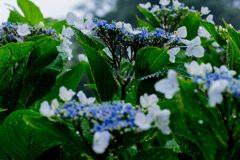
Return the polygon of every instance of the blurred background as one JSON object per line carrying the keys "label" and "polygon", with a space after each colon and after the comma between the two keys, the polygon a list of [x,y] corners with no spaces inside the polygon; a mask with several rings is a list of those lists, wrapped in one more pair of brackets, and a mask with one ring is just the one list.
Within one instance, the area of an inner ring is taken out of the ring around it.
{"label": "blurred background", "polygon": [[[75,12],[79,17],[90,18],[94,18],[96,17],[111,22],[112,20],[121,21],[132,24],[132,26],[137,27],[138,25],[136,18],[136,15],[138,15],[140,19],[145,20],[145,18],[136,7],[140,3],[144,3],[151,2],[151,4],[159,4],[159,0],[32,0],[41,10],[45,18],[49,17],[54,18],[61,20],[64,19],[66,14],[70,11]],[[222,18],[228,23],[232,24],[236,29],[240,30],[240,0],[179,0],[179,2],[183,3],[187,6],[191,7],[194,6],[196,10],[200,10],[202,6],[207,6],[211,10],[211,14],[213,14],[216,25],[223,25]],[[8,9],[14,7],[19,10],[17,6],[16,0],[0,0],[0,22],[6,22],[9,15]],[[74,36],[72,39],[73,45],[71,46],[73,50],[73,54],[74,58],[69,62],[67,67],[69,68],[79,63],[78,54],[84,53],[83,49],[79,46]],[[77,89],[78,90],[82,90],[89,96],[93,95],[89,87],[85,87],[84,84],[88,84],[87,77],[85,73]],[[6,3],[11,6],[5,5]]]}

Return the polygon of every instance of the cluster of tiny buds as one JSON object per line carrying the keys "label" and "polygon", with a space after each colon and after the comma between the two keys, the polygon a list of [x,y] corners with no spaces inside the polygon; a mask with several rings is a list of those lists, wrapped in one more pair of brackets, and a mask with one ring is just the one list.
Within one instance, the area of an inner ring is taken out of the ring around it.
{"label": "cluster of tiny buds", "polygon": [[160,72],[157,72],[147,76],[141,78],[141,80],[145,80],[149,78],[158,77],[163,74],[161,73],[163,72],[158,71]]}

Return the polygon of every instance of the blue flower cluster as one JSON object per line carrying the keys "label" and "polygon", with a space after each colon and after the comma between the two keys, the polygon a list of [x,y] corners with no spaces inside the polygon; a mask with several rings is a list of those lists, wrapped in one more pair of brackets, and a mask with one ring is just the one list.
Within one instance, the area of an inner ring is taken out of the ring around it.
{"label": "blue flower cluster", "polygon": [[231,97],[240,99],[240,76],[237,77],[239,78],[234,78],[234,75],[237,73],[234,71],[228,70],[226,66],[221,66],[221,69],[214,67],[215,71],[214,73],[209,72],[205,70],[203,73],[204,74],[200,74],[193,76],[193,79],[196,85],[200,88],[201,88],[205,90],[209,90],[209,89],[213,84],[215,82],[219,80],[226,80],[228,83],[227,90],[226,88],[226,93],[231,96]]}
{"label": "blue flower cluster", "polygon": [[138,129],[137,128],[137,127],[134,123],[134,119],[136,114],[142,111],[140,111],[141,107],[134,107],[130,104],[125,104],[124,102],[120,101],[116,101],[112,103],[106,102],[101,103],[103,104],[96,104],[86,105],[79,103],[75,101],[69,101],[62,105],[64,106],[59,108],[55,111],[55,115],[63,119],[71,119],[74,121],[82,118],[86,118],[92,122],[92,132],[105,131],[122,131],[126,132],[134,130]]}
{"label": "blue flower cluster", "polygon": [[[108,46],[110,51],[115,52],[117,47],[121,53],[120,54],[120,58],[122,55],[126,55],[127,59],[131,62],[135,60],[137,51],[142,48],[147,46],[151,46],[161,48],[165,48],[166,46],[170,46],[170,48],[173,48],[180,44],[180,39],[176,37],[174,39],[172,35],[171,35],[163,30],[159,29],[150,32],[147,28],[139,29],[140,28],[134,29],[133,29],[131,25],[120,22],[116,23],[117,22],[112,22],[111,24],[107,24],[107,22],[103,20],[94,20],[94,23],[98,25],[97,26],[93,31],[93,32],[97,38],[98,37],[105,42],[107,46]],[[127,52],[128,47],[131,51],[132,52],[131,57],[128,57]]]}
{"label": "blue flower cluster", "polygon": [[[39,28],[38,25],[36,25],[33,27],[29,26],[29,29],[31,33],[27,36],[22,37],[17,33],[18,25],[20,26],[23,24],[19,24],[17,25],[13,23],[7,22],[5,22],[0,25],[0,47],[6,44],[6,43],[15,42],[21,42],[30,37],[37,35],[43,35],[52,36],[56,35],[56,31],[51,29],[43,28]],[[56,36],[52,38],[58,41],[58,37]]]}

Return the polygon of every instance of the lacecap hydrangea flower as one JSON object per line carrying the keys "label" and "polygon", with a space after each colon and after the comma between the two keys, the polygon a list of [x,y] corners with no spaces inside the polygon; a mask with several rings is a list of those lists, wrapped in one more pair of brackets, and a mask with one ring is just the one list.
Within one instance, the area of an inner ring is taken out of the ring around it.
{"label": "lacecap hydrangea flower", "polygon": [[94,103],[96,99],[93,97],[87,98],[85,94],[81,91],[77,94],[79,101],[71,100],[75,93],[71,90],[67,90],[64,86],[60,88],[59,96],[65,102],[60,104],[56,99],[51,102],[51,107],[47,101],[45,101],[41,104],[40,111],[41,114],[47,117],[51,117],[53,116],[61,120],[61,122],[71,123],[76,126],[76,122],[86,119],[90,122],[92,127],[91,131],[94,135],[92,149],[98,154],[104,153],[109,144],[111,137],[114,137],[116,132],[123,134],[127,132],[140,132],[155,127],[159,128],[163,134],[170,134],[171,132],[169,127],[169,123],[170,111],[165,109],[161,110],[157,104],[158,100],[157,96],[154,94],[150,95],[144,94],[140,99],[142,106],[134,106],[129,103],[124,103],[124,101],[105,102],[99,103]]}

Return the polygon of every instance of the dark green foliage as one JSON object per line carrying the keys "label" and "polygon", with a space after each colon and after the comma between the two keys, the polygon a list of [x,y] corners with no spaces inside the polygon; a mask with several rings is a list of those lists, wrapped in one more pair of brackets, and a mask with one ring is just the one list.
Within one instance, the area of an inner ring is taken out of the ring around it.
{"label": "dark green foliage", "polygon": [[16,111],[6,118],[3,124],[0,128],[0,143],[3,144],[3,151],[11,157],[11,158],[19,160],[25,159],[26,160],[34,159],[47,150],[58,143],[54,140],[48,136],[47,136],[43,133],[25,124],[25,123],[22,118],[24,114],[25,115],[36,117],[36,118],[41,116],[40,114],[27,110],[23,110],[19,111]]}
{"label": "dark green foliage", "polygon": [[172,150],[159,147],[155,147],[153,148],[152,148],[148,150],[143,150],[136,153],[132,158],[132,160],[140,160],[138,159],[145,160],[155,159],[162,160],[178,160],[177,154],[172,151]]}
{"label": "dark green foliage", "polygon": [[136,63],[134,68],[136,75],[136,79],[141,78],[161,70],[168,62],[169,64],[169,56],[167,53],[168,48],[162,49],[161,49],[154,47],[145,47],[141,49],[140,49],[137,54],[137,59],[136,57],[135,63]]}

